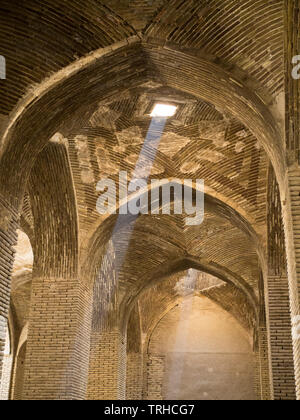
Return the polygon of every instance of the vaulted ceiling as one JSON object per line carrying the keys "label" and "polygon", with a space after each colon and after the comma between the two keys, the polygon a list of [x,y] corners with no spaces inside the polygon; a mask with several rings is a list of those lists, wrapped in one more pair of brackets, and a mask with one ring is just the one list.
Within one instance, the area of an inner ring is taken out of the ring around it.
{"label": "vaulted ceiling", "polygon": [[[78,249],[79,267],[91,262],[93,267],[100,263],[117,218],[101,216],[96,209],[96,183],[106,177],[118,181],[118,174],[122,169],[132,176],[151,122],[150,114],[156,101],[176,102],[178,109],[176,115],[169,119],[161,138],[150,178],[204,179],[208,202],[203,225],[195,227],[186,227],[182,216],[142,216],[121,228],[128,241],[117,239],[115,252],[125,253],[120,279],[123,299],[128,302],[139,294],[145,286],[189,267],[187,261],[197,261],[215,274],[223,274],[223,280],[235,279],[242,289],[258,300],[258,285],[266,236],[266,200],[269,159],[258,136],[260,127],[254,132],[255,122],[238,106],[226,107],[229,98],[247,102],[239,93],[249,91],[254,104],[257,98],[281,120],[281,105],[284,82],[283,71],[283,0],[264,1],[208,0],[106,0],[66,1],[2,0],[0,7],[0,52],[7,60],[7,79],[0,82],[0,128],[14,118],[16,107],[21,107],[23,96],[33,94],[34,100],[24,109],[24,119],[17,121],[14,142],[7,154],[10,158],[26,152],[29,158],[16,159],[16,165],[35,163],[34,177],[28,178],[20,226],[30,237],[34,251],[41,243],[35,229],[38,200],[33,195],[33,185],[43,189],[44,179],[39,176],[39,165],[49,161],[47,151],[55,157],[55,147],[65,147],[70,171],[62,183],[66,171],[58,165],[51,176],[62,188],[57,202],[64,204],[67,199],[65,184],[74,187],[74,214],[78,214]],[[69,66],[102,49],[107,48],[108,59],[101,62],[92,62],[89,68],[79,65],[74,76]],[[219,70],[214,76],[220,83],[220,97],[217,106],[218,87],[212,88],[211,72]],[[170,268],[169,273],[161,267],[173,261],[179,261],[177,269]],[[38,96],[40,82],[46,85],[46,94]],[[199,73],[208,75],[205,98],[201,97],[206,82]],[[59,80],[52,90],[46,84],[52,78]],[[203,59],[213,66],[206,69]],[[44,149],[45,155],[37,155]]]}

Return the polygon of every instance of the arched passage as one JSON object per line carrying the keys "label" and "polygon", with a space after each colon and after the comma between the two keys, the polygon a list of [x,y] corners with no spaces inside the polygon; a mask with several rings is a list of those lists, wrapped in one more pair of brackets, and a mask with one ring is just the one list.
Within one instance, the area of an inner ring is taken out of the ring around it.
{"label": "arched passage", "polygon": [[[99,321],[102,309],[95,304],[97,325],[113,325],[115,320],[127,320],[126,307],[131,309],[144,287],[155,282],[154,275],[168,275],[161,266],[171,260],[175,266],[165,268],[197,267],[212,271],[241,289],[262,317],[261,298],[263,287],[260,277],[262,270],[266,287],[267,268],[266,247],[270,248],[266,226],[266,169],[271,159],[279,186],[285,229],[290,290],[290,299],[284,299],[284,312],[291,303],[297,381],[299,382],[299,293],[297,269],[298,260],[299,142],[298,82],[291,79],[293,56],[297,51],[299,7],[296,0],[269,2],[248,1],[236,7],[234,0],[150,2],[136,1],[134,13],[130,1],[99,1],[51,3],[45,0],[42,7],[34,0],[15,6],[3,0],[3,28],[2,47],[7,56],[8,81],[2,82],[4,96],[0,103],[0,153],[0,323],[5,324],[8,318],[11,276],[18,223],[24,194],[31,180],[36,232],[21,217],[21,223],[37,244],[34,273],[37,287],[32,291],[42,299],[32,305],[33,312],[45,302],[55,303],[64,318],[62,296],[82,310],[84,319],[91,316],[81,308],[90,300],[92,280],[97,279],[99,264],[114,265],[110,258],[103,257],[115,219],[104,220],[100,238],[95,212],[95,182],[106,170],[112,177],[117,167],[131,170],[147,125],[153,103],[162,98],[185,103],[178,108],[178,119],[171,120],[154,168],[154,175],[185,177],[200,174],[209,179],[210,194],[222,203],[214,203],[220,213],[208,211],[207,222],[198,230],[186,229],[180,217],[161,220],[139,217],[124,263],[116,294],[114,276],[96,284],[95,303],[99,297],[106,296],[105,316]],[[83,374],[82,382],[69,391],[59,391],[61,397],[83,398],[86,380]],[[81,355],[89,337],[70,331],[72,342]],[[126,221],[118,232],[128,236],[134,224]],[[274,278],[276,289],[284,281],[284,294],[288,288],[286,278]],[[58,30],[60,46],[52,35],[55,26]],[[280,382],[277,395],[285,397],[284,387]],[[0,367],[4,341],[0,336]],[[94,259],[86,256],[98,246]],[[113,252],[119,254],[122,237]],[[83,363],[87,374],[86,358],[75,359]],[[57,367],[56,374],[61,378],[63,368]],[[126,346],[121,337],[122,352]],[[290,376],[294,366],[289,362]],[[224,210],[224,202],[232,208]],[[58,330],[50,324],[49,331]],[[290,330],[287,322],[283,330]],[[259,149],[262,144],[267,153]]]}
{"label": "arched passage", "polygon": [[[194,297],[198,297],[202,300],[211,302],[216,310],[228,314],[222,317],[225,324],[221,330],[226,330],[226,320],[230,318],[234,323],[246,342],[248,350],[246,360],[247,367],[251,366],[251,391],[252,397],[261,399],[260,389],[261,383],[259,368],[261,360],[257,353],[257,349],[255,341],[259,327],[254,310],[244,293],[234,286],[224,282],[210,275],[193,269],[168,276],[144,292],[139,299],[142,323],[144,362],[144,377],[143,398],[158,399],[167,398],[165,378],[166,370],[166,356],[163,352],[151,350],[151,341],[158,327],[172,311],[178,309],[177,326],[173,332],[178,346],[186,346],[185,351],[198,353],[193,343],[188,343],[186,331],[188,330],[194,307],[191,303]],[[213,327],[218,322],[213,320],[211,336],[207,328],[206,335],[202,337],[202,345],[215,340],[214,335],[216,331]],[[178,388],[182,385],[181,376],[185,374],[178,369],[174,368],[174,375],[179,371]],[[197,322],[208,325],[208,320],[204,322],[205,314],[203,318],[200,313]],[[186,395],[187,399],[191,398],[202,399],[203,395]],[[170,331],[173,326],[165,323],[165,331]],[[184,353],[180,351],[178,357],[181,361]],[[169,349],[169,352],[176,355],[176,350]],[[156,343],[162,343],[163,339],[159,338]],[[234,344],[235,339],[233,334],[231,343]],[[195,375],[192,382],[198,381]],[[196,372],[197,368],[197,360],[194,367]],[[240,375],[245,377],[245,371]],[[196,334],[192,333],[191,338]],[[173,377],[174,385],[175,389],[175,381]]]}
{"label": "arched passage", "polygon": [[153,332],[149,342],[148,355],[150,361],[148,365],[148,399],[183,400],[252,400],[257,398],[254,392],[254,355],[247,337],[235,320],[207,298],[192,297],[186,299],[163,317]]}

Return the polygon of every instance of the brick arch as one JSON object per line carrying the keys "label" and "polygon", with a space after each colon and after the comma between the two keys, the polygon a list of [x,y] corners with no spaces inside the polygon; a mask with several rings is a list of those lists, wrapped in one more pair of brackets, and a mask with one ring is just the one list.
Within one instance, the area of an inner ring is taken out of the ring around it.
{"label": "brick arch", "polygon": [[[77,114],[79,119],[90,111],[99,99],[144,83],[149,79],[148,66],[152,69],[150,78],[165,80],[166,85],[192,94],[226,112],[238,118],[262,143],[273,164],[279,183],[284,179],[285,165],[280,130],[275,119],[266,105],[255,92],[248,88],[245,83],[231,77],[229,73],[215,64],[204,59],[182,51],[177,47],[157,47],[148,42],[141,43],[139,39],[133,37],[114,46],[99,50],[82,59],[62,70],[39,86],[23,99],[13,113],[1,144],[1,164],[0,181],[6,181],[8,200],[15,206],[19,206],[29,172],[37,156],[52,135]],[[171,64],[175,58],[180,65],[176,70],[176,78],[174,78],[174,70]],[[35,118],[42,111],[46,117],[42,121]],[[121,62],[123,66],[124,72],[116,71]],[[19,168],[18,174],[14,170],[15,166]]]}
{"label": "brick arch", "polygon": [[[262,269],[264,270],[266,263],[266,259],[265,250],[262,244],[259,233],[255,231],[255,227],[251,223],[251,218],[246,219],[248,215],[243,216],[236,210],[226,203],[211,194],[215,193],[210,190],[209,193],[205,193],[205,209],[210,211],[218,216],[230,221],[233,225],[246,234],[250,241],[254,244]],[[83,247],[86,249],[85,254],[82,254],[83,259],[82,272],[89,281],[93,281],[94,272],[95,268],[99,266],[99,262],[101,258],[102,253],[105,252],[105,244],[110,240],[112,231],[117,219],[118,215],[110,215],[100,224],[88,241],[86,241]],[[152,184],[147,187],[147,190],[140,190],[136,196],[138,197],[157,188],[156,184]],[[125,202],[121,202],[116,210],[118,214],[119,207],[125,204]],[[127,203],[128,204],[132,198],[128,198]],[[194,193],[195,191],[195,187],[193,187]],[[128,215],[128,220],[131,218]]]}
{"label": "brick arch", "polygon": [[[0,310],[0,317],[7,318],[9,301],[10,275],[13,262],[13,251],[22,199],[32,168],[52,135],[60,129],[64,133],[87,118],[99,98],[134,87],[139,87],[146,80],[161,81],[167,86],[177,87],[200,98],[205,98],[226,115],[236,115],[264,145],[274,166],[279,187],[284,221],[290,290],[289,296],[293,317],[293,331],[297,337],[299,314],[299,254],[299,213],[298,209],[300,172],[296,162],[299,150],[299,114],[296,106],[300,91],[291,78],[291,57],[297,53],[297,25],[293,24],[299,13],[298,0],[282,0],[271,2],[246,2],[236,9],[233,0],[190,1],[174,0],[166,2],[155,0],[143,32],[137,34],[135,25],[141,14],[141,8],[126,14],[116,0],[108,0],[109,8],[94,0],[88,0],[87,11],[78,0],[53,8],[48,0],[40,7],[35,0],[28,0],[25,7],[20,4],[5,23],[5,15],[11,15],[12,7],[8,0],[3,1],[4,50],[14,69],[12,79],[3,88],[7,98],[0,105],[6,115],[12,111],[4,137],[0,142],[0,252],[0,271],[5,274],[0,279],[4,294]],[[280,118],[273,113],[277,94],[288,96],[285,107],[286,121],[285,134],[280,120],[284,118],[284,104]],[[62,253],[68,248],[70,228],[61,248],[49,245],[49,257],[58,257],[61,269]],[[67,271],[77,273],[77,253],[81,252],[76,245],[68,255]],[[294,345],[298,392],[300,371],[299,367],[300,353],[299,339],[295,338]],[[258,235],[252,238],[258,246],[262,270],[265,263],[263,244]],[[49,35],[56,25],[62,41],[59,51],[57,41]],[[252,221],[232,204],[231,208],[238,212],[252,226]],[[17,99],[25,94],[27,89],[28,93],[14,110]],[[253,28],[259,29],[257,35],[251,38]],[[253,252],[247,261],[251,269]],[[124,72],[117,73],[120,65],[124,67]],[[31,24],[33,29],[30,35],[32,43],[28,41]],[[268,93],[259,84],[268,86]],[[286,151],[283,142],[285,136],[287,141]],[[52,73],[53,77],[40,82]],[[99,47],[104,49],[89,53]],[[285,56],[286,66],[281,65]],[[12,41],[5,43],[6,36]],[[18,30],[16,22],[22,23]],[[160,2],[161,10],[155,7]],[[78,56],[78,61],[69,65]],[[46,230],[51,231],[51,223]],[[21,226],[26,226],[21,219]]]}
{"label": "brick arch", "polygon": [[[212,104],[221,110],[238,118],[263,144],[273,164],[281,189],[285,178],[285,162],[281,139],[281,133],[276,121],[264,101],[236,77],[232,78],[228,72],[217,65],[173,46],[158,47],[148,42],[141,42],[135,38],[115,46],[115,50],[109,48],[97,52],[75,63],[34,90],[20,104],[13,114],[4,136],[1,149],[0,184],[7,189],[0,191],[1,196],[6,194],[5,207],[12,206],[12,214],[15,209],[19,209],[30,171],[33,167],[38,155],[43,149],[51,137],[60,129],[64,132],[69,124],[88,117],[99,100],[120,91],[139,86],[148,80],[159,78],[168,86],[177,89],[179,84],[182,91],[190,93]],[[174,68],[167,64],[173,62],[176,57],[181,66],[174,73]],[[120,63],[124,64],[125,72],[116,73]],[[150,61],[152,72],[151,77],[146,66]],[[38,121],[37,117],[42,111],[46,117]],[[76,256],[68,263],[74,267]],[[192,67],[193,73],[187,73]]]}
{"label": "brick arch", "polygon": [[147,290],[156,285],[173,274],[192,268],[211,275],[225,282],[233,285],[239,289],[246,297],[255,314],[257,324],[259,324],[259,304],[257,298],[248,284],[239,276],[227,269],[200,258],[193,258],[189,257],[173,261],[164,261],[154,274],[153,272],[147,279],[145,279],[145,287],[128,300],[124,299],[122,303],[123,325],[123,329],[125,331],[131,311],[142,294]]}
{"label": "brick arch", "polygon": [[[206,289],[200,291],[195,294],[198,296],[205,296],[213,301],[223,309],[229,313],[239,322],[241,326],[251,334],[254,331],[250,331],[249,327],[243,319],[241,319],[233,309],[234,308],[229,307],[229,301],[238,307],[240,301],[242,301],[247,305],[248,309],[253,315],[253,320],[255,323],[255,328],[258,328],[257,322],[258,320],[257,314],[254,312],[254,308],[251,304],[248,298],[243,291],[242,291],[233,284],[226,283],[221,285],[216,286]],[[183,297],[177,296],[172,296],[171,301],[168,301],[168,304],[166,308],[162,306],[158,306],[159,313],[158,311],[151,325],[146,337],[144,341],[144,346],[147,347],[147,344],[153,331],[156,327],[161,318],[165,316],[168,312],[178,305],[182,298]],[[222,291],[217,289],[227,289],[225,295],[227,302],[222,301]]]}
{"label": "brick arch", "polygon": [[[148,345],[147,381],[145,381],[145,396],[149,399],[167,399],[171,388],[176,387],[180,389],[187,379],[182,376],[177,377],[177,372],[182,372],[185,367],[189,376],[194,375],[202,364],[202,368],[198,373],[200,382],[203,378],[202,390],[207,380],[211,380],[208,375],[204,380],[205,372],[203,368],[203,359],[205,359],[205,366],[211,362],[220,376],[224,375],[224,379],[228,373],[227,368],[231,372],[233,384],[236,378],[235,374],[237,367],[234,362],[230,367],[230,360],[226,366],[226,375],[219,364],[215,356],[212,361],[208,355],[211,350],[209,346],[196,357],[203,341],[199,338],[194,344],[194,339],[201,332],[206,329],[211,321],[208,316],[203,323],[203,312],[199,310],[208,305],[210,311],[204,313],[211,315],[217,313],[223,324],[220,330],[225,334],[223,338],[215,348],[215,352],[222,352],[222,345],[228,338],[231,343],[231,349],[232,355],[237,363],[239,358],[233,348],[238,343],[244,343],[242,352],[247,354],[245,362],[247,366],[247,379],[243,385],[247,387],[247,391],[251,398],[256,399],[254,392],[254,382],[255,376],[253,368],[255,358],[251,346],[251,342],[229,312],[225,312],[219,305],[205,297],[201,299],[196,296],[182,302],[183,310],[178,304],[161,317],[152,332]],[[184,323],[184,329],[181,322],[185,321],[198,310],[197,322],[192,318],[194,322]],[[208,342],[214,342],[216,337],[210,330],[206,332]],[[171,347],[164,339],[168,333],[172,331],[173,335]],[[188,359],[192,350],[192,363],[186,365],[179,362]],[[190,326],[194,334],[185,335]],[[214,378],[215,386],[220,383],[218,378]],[[180,358],[178,354],[172,356],[172,351],[179,352]],[[214,328],[218,323],[214,318]],[[178,314],[173,320],[174,313]],[[226,392],[222,392],[223,398]],[[233,331],[230,329],[234,326]],[[253,383],[252,387],[249,382]]]}
{"label": "brick arch", "polygon": [[131,312],[127,328],[127,358],[126,381],[126,399],[133,400],[137,400],[141,399],[142,395],[142,347],[141,324],[139,306],[137,303]]}
{"label": "brick arch", "polygon": [[[88,394],[88,398],[95,399],[111,397],[110,391],[119,398],[123,398],[125,392],[124,379],[125,375],[124,368],[127,319],[131,310],[137,302],[141,287],[145,287],[163,276],[168,276],[173,269],[175,273],[191,267],[197,268],[203,271],[207,270],[212,274],[218,273],[226,281],[231,281],[248,293],[249,298],[255,299],[252,289],[243,278],[232,273],[227,269],[202,258],[194,258],[187,256],[175,260],[171,253],[168,261],[172,260],[172,265],[167,262],[163,264],[148,277],[139,277],[143,284],[134,287],[135,291],[129,289],[135,279],[128,277],[120,276],[121,287],[116,280],[115,251],[111,244],[110,238],[117,216],[114,215],[105,220],[104,224],[100,226],[90,248],[85,249],[89,257],[85,262],[86,266],[82,273],[87,282],[94,283],[93,316]],[[115,355],[115,365],[109,365],[111,354],[110,347]],[[105,387],[99,383],[101,377],[108,377]],[[119,371],[115,370],[113,366],[119,366]],[[168,223],[171,218],[167,218]],[[123,239],[126,241],[127,236]]]}
{"label": "brick arch", "polygon": [[[83,264],[82,274],[87,281],[94,283],[95,291],[95,303],[100,309],[101,293],[101,286],[98,279],[98,274],[110,266],[114,273],[116,268],[113,264],[112,257],[109,258],[107,247],[110,242],[111,236],[118,215],[112,215],[105,220],[97,229],[86,248],[86,258]],[[172,270],[181,270],[182,266],[188,268],[196,268],[209,273],[241,288],[256,309],[257,310],[258,304],[253,290],[242,277],[237,275],[226,268],[207,260],[186,255],[180,259],[164,264],[158,268],[154,275],[154,279],[168,276]],[[206,208],[221,217],[233,221],[233,225],[239,228],[255,244],[257,253],[262,267],[265,263],[264,250],[260,245],[260,241],[258,236],[248,221],[237,212],[226,204],[215,198],[206,194]],[[122,308],[119,312],[118,319],[122,320],[124,314],[123,326],[123,330],[126,329],[128,314],[141,292],[139,285],[136,291],[130,293],[138,293],[129,303],[124,296],[122,303]],[[109,288],[111,295],[113,306],[116,310],[117,288],[118,288],[115,277],[111,273],[105,274],[109,276]],[[143,279],[143,285],[149,286],[153,280],[151,276],[147,277]],[[112,317],[108,310],[104,324],[109,324]],[[103,320],[103,308],[101,308],[102,317]],[[139,193],[143,194],[144,190]],[[105,260],[103,264],[103,257]],[[130,282],[132,285],[132,278]]]}

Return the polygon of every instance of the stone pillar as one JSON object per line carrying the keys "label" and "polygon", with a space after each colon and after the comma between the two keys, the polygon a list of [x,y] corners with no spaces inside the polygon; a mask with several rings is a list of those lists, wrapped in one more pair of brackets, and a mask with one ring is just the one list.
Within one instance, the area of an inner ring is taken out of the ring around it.
{"label": "stone pillar", "polygon": [[27,400],[84,400],[86,395],[89,358],[89,351],[91,320],[91,294],[87,286],[77,279],[65,278],[33,278],[32,287],[32,294],[30,306],[28,338],[24,372],[24,382],[22,399]]}
{"label": "stone pillar", "polygon": [[0,379],[1,377],[3,357],[6,335],[6,327],[8,319],[8,314],[10,301],[11,281],[11,276],[13,267],[15,250],[13,248],[17,241],[18,215],[17,211],[14,209],[0,196]]}
{"label": "stone pillar", "polygon": [[143,358],[141,353],[135,353],[131,352],[127,354],[127,364],[126,387],[126,400],[142,400],[143,376]]}
{"label": "stone pillar", "polygon": [[93,332],[91,340],[90,359],[88,390],[87,398],[90,400],[124,400],[126,396],[126,339],[122,333],[117,328],[110,331]]}

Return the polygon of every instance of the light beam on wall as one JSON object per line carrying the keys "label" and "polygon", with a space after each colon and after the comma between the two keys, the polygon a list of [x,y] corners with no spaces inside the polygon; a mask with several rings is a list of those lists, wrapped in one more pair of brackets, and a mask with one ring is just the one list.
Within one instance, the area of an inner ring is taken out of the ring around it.
{"label": "light beam on wall", "polygon": [[[98,272],[94,287],[95,292],[98,286],[101,289],[102,280],[111,281],[108,279],[114,279],[114,285],[111,289],[111,294],[110,299],[117,291],[117,286],[120,274],[129,245],[132,233],[134,230],[135,223],[138,219],[138,215],[131,215],[126,211],[123,215],[120,208],[120,213],[117,219],[110,239],[108,242],[101,266]],[[132,179],[129,185],[134,183],[136,179],[140,177],[141,170],[143,173],[143,179],[148,180],[151,174],[151,169],[156,158],[157,152],[168,118],[169,117],[152,117],[150,125],[136,165],[132,175]],[[108,278],[104,280],[101,273],[105,272],[105,266],[106,262],[109,257],[111,250],[117,251],[115,255],[114,266],[110,273],[106,273]],[[94,292],[94,301],[93,306],[95,319],[106,316],[105,310],[99,305],[98,294]],[[122,247],[118,249],[118,243],[123,243]]]}

